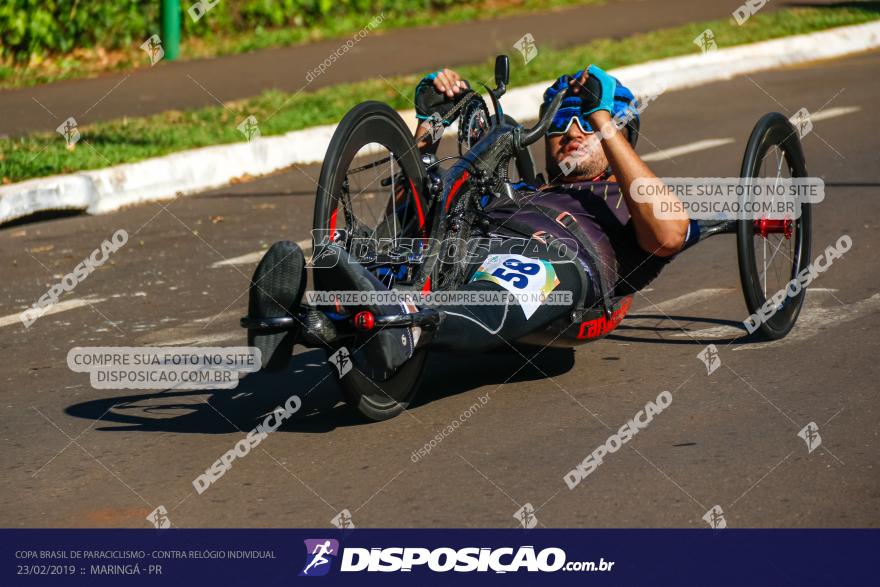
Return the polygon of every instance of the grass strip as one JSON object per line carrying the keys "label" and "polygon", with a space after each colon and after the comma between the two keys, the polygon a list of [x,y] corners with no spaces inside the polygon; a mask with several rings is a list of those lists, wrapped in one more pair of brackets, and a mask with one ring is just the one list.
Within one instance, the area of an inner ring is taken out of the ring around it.
{"label": "grass strip", "polygon": [[[71,150],[58,133],[36,133],[21,137],[0,139],[0,176],[6,184],[31,178],[103,167],[146,159],[188,149],[241,141],[245,138],[236,128],[249,115],[256,117],[262,136],[270,136],[318,125],[337,122],[355,104],[370,99],[383,101],[398,109],[411,109],[413,89],[422,73],[341,85],[293,95],[271,90],[255,98],[227,103],[225,107],[211,107],[188,111],[170,111],[143,118],[130,118],[99,123],[79,128],[82,138]],[[706,29],[711,29],[720,48],[866,22],[880,18],[875,2],[828,7],[786,9],[765,15],[759,13],[739,27],[731,19],[703,22],[636,35],[621,40],[599,39],[582,46],[559,50],[543,50],[524,67],[517,54],[512,56],[511,88],[550,79],[566,72],[572,72],[589,63],[612,68],[700,51],[692,40]],[[481,64],[456,68],[473,83],[492,80],[494,58]]]}
{"label": "grass strip", "polygon": [[[207,31],[203,34],[186,36],[181,42],[179,60],[214,57],[237,54],[269,48],[297,45],[323,40],[348,37],[360,30],[376,15],[354,13],[330,17],[324,22],[310,27],[290,26],[274,28],[257,27],[247,31]],[[149,61],[138,45],[151,35],[145,34],[138,42],[126,48],[106,50],[102,47],[78,48],[68,54],[55,55],[33,61],[24,66],[14,64],[10,61],[0,62],[0,89],[30,86],[68,79],[92,77],[104,73],[126,71],[149,66]],[[403,28],[445,25],[470,21],[495,19],[534,12],[556,10],[577,5],[601,4],[606,0],[484,0],[466,4],[453,4],[441,10],[402,11],[386,10],[381,25],[374,33]]]}

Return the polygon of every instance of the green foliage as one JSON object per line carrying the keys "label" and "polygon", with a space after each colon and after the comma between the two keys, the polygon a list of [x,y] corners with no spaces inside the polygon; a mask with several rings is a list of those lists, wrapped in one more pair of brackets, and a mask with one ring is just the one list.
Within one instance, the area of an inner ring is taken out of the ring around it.
{"label": "green foliage", "polygon": [[[74,49],[101,46],[107,49],[113,49],[146,39],[152,34],[159,32],[161,0],[3,0],[0,4],[0,56],[20,63],[53,54],[67,53]],[[367,20],[381,13],[391,16],[445,9],[452,5],[455,0],[222,0],[196,23],[185,13],[197,0],[181,0],[182,26],[187,35],[199,37],[285,27],[312,27],[329,24],[340,18],[362,17]],[[457,0],[456,4],[469,4],[476,0]]]}
{"label": "green foliage", "polygon": [[[109,121],[81,127],[82,138],[74,149],[68,149],[64,140],[55,133],[37,133],[15,138],[0,138],[0,181],[7,183],[48,175],[105,167],[110,165],[137,161],[182,150],[244,140],[236,126],[248,115],[256,116],[263,136],[275,135],[316,125],[338,122],[353,105],[368,99],[384,101],[397,109],[411,108],[411,94],[397,89],[414,87],[423,73],[356,82],[293,94],[270,90],[255,98],[185,112],[171,111],[147,117]],[[856,6],[788,9],[754,16],[743,26],[736,26],[731,19],[694,23],[619,39],[597,39],[585,45],[556,50],[544,49],[526,66],[514,53],[511,75],[512,88],[553,78],[561,74],[574,71],[591,62],[612,68],[670,56],[694,54],[700,50],[691,41],[706,28],[712,28],[719,47],[724,47],[876,20],[880,17],[877,11],[860,7]],[[494,59],[478,64],[455,68],[470,81],[493,79]]]}
{"label": "green foliage", "polygon": [[158,22],[159,1],[119,0],[108,1],[70,0],[4,0],[0,5],[0,54],[20,62],[54,53],[66,53],[76,48],[108,43],[118,46],[148,36],[143,33],[153,23]]}

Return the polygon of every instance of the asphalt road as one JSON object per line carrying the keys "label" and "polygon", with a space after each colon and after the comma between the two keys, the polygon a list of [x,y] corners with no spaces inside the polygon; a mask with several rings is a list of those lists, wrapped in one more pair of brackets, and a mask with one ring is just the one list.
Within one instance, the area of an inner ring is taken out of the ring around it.
{"label": "asphalt road", "polygon": [[[383,31],[381,25],[361,39],[329,69],[309,80],[307,75],[352,37],[211,59],[159,63],[152,68],[12,90],[0,90],[0,135],[16,136],[40,130],[54,131],[67,117],[74,116],[80,125],[127,116],[143,116],[174,109],[181,110],[217,105],[232,100],[248,98],[272,88],[288,92],[310,91],[341,83],[433,70],[439,55],[450,66],[474,63],[504,52],[517,56],[512,45],[526,33],[532,34],[538,49],[581,45],[597,38],[618,38],[696,21],[726,18],[743,3],[739,0],[610,0],[604,4],[572,7],[562,10],[433,27]],[[787,4],[772,2],[761,8],[764,13],[784,8]],[[796,4],[829,4],[828,0],[803,0]]]}
{"label": "asphalt road", "polygon": [[[814,256],[846,233],[854,246],[814,283],[798,326],[786,339],[766,345],[738,339],[746,310],[739,288],[734,237],[717,237],[682,255],[636,300],[633,313],[611,338],[570,351],[499,352],[481,356],[434,354],[417,405],[392,421],[366,425],[345,411],[322,352],[298,349],[289,371],[279,376],[250,375],[235,390],[210,392],[95,390],[86,375],[68,370],[65,357],[73,346],[246,343],[236,321],[246,310],[246,287],[255,262],[226,263],[281,238],[307,238],[317,167],[296,168],[264,179],[162,204],[149,204],[98,217],[77,216],[0,229],[0,259],[5,277],[0,302],[3,466],[0,525],[8,527],[86,526],[147,527],[146,515],[162,504],[176,527],[326,527],[345,508],[362,527],[517,527],[516,512],[528,503],[546,527],[705,527],[704,513],[719,505],[729,527],[847,527],[880,525],[877,330],[880,326],[877,263],[880,171],[874,105],[880,95],[880,52],[753,76],[663,95],[644,115],[642,155],[713,138],[720,145],[650,163],[659,175],[735,176],[751,126],[767,110],[824,112],[805,141],[808,169],[828,182],[826,201],[814,208]],[[27,331],[18,321],[18,314],[120,227],[131,233],[129,243],[62,300],[68,309],[40,318]],[[293,392],[305,398],[301,414],[269,437],[200,496],[191,482]],[[673,403],[575,489],[568,489],[562,477],[664,389],[673,392]],[[718,346],[721,366],[710,375],[697,355],[710,342]],[[797,433],[810,422],[817,424],[822,443],[811,452]],[[459,425],[416,462],[411,456],[455,420]]]}

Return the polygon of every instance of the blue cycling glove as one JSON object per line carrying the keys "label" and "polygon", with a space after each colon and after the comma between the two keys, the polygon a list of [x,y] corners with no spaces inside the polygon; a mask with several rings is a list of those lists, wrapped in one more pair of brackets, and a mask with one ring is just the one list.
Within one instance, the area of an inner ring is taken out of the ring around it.
{"label": "blue cycling glove", "polygon": [[580,93],[581,101],[581,114],[584,116],[600,110],[604,110],[613,113],[614,99],[617,83],[615,79],[603,70],[592,64],[588,69],[589,76]]}

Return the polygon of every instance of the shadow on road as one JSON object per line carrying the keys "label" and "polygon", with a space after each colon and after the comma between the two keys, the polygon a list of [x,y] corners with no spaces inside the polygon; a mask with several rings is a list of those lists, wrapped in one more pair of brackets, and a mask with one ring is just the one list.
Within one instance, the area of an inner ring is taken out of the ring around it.
{"label": "shadow on road", "polygon": [[[65,411],[69,416],[98,421],[94,429],[101,431],[125,431],[223,434],[254,429],[276,406],[282,406],[291,395],[298,394],[303,403],[297,415],[282,424],[279,430],[289,432],[314,433],[330,432],[338,427],[369,424],[342,404],[342,396],[333,371],[327,366],[325,353],[318,349],[296,354],[287,368],[280,373],[254,373],[242,379],[237,388],[229,390],[169,390],[131,395],[117,395],[70,405]],[[572,349],[549,349],[532,358],[533,353],[522,352],[535,363],[519,369],[525,360],[512,351],[483,354],[477,363],[473,356],[460,353],[433,353],[429,358],[419,395],[410,408],[414,411],[431,402],[466,392],[480,386],[542,379],[566,372],[574,366],[574,355]]]}
{"label": "shadow on road", "polygon": [[[743,344],[763,341],[755,335],[749,335],[742,322],[713,318],[686,316],[671,316],[659,314],[640,314],[631,316],[606,338],[617,341],[671,345],[705,345],[709,344],[726,345],[735,342]],[[709,328],[691,329],[690,327],[694,322],[714,325]],[[639,322],[655,319],[658,322],[648,325]],[[679,335],[670,339],[666,334]]]}
{"label": "shadow on road", "polygon": [[85,215],[85,208],[81,209],[48,210],[31,213],[21,217],[0,224],[0,230],[5,230],[31,224],[63,219],[72,217]]}

